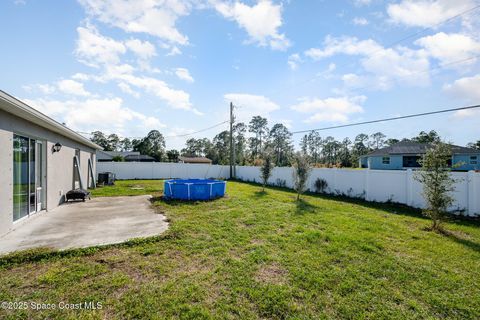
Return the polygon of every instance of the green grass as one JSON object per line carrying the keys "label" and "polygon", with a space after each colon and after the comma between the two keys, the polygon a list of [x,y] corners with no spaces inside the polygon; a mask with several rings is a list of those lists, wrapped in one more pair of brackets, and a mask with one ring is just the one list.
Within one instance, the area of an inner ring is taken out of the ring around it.
{"label": "green grass", "polygon": [[[480,319],[480,227],[476,222],[455,221],[445,224],[453,235],[447,236],[423,230],[431,223],[409,209],[391,205],[373,204],[307,195],[299,202],[295,202],[295,194],[287,190],[268,188],[264,193],[257,185],[228,181],[228,197],[210,202],[164,202],[157,196],[154,207],[168,216],[171,226],[163,236],[100,248],[82,249],[59,253],[37,250],[0,259],[0,301],[32,301],[45,303],[99,301],[104,309],[93,311],[0,311],[0,318],[119,319],[165,318],[192,319],[266,319],[373,318],[416,319],[435,318]],[[117,181],[117,186],[100,188],[93,191],[94,196],[119,195],[133,195],[146,193],[161,194],[163,185],[162,181]],[[144,186],[144,190],[132,190],[131,186]]]}
{"label": "green grass", "polygon": [[91,190],[92,196],[102,197],[123,196],[133,196],[140,195],[149,194],[153,196],[163,194],[163,181],[155,180],[120,180],[115,182],[115,185],[111,186],[98,187],[98,188]]}

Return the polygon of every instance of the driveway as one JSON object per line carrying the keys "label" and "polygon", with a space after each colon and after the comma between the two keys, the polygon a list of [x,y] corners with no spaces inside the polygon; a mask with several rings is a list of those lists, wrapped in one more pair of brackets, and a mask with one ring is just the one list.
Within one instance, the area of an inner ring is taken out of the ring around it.
{"label": "driveway", "polygon": [[79,248],[100,245],[119,243],[135,238],[146,237],[162,234],[169,226],[164,215],[155,213],[150,204],[149,196],[135,196],[133,197],[119,197],[97,198],[84,202],[74,202],[66,203],[50,211],[33,216],[20,225],[16,226],[14,230],[0,238],[0,255],[14,251],[40,247],[47,247],[57,249]]}

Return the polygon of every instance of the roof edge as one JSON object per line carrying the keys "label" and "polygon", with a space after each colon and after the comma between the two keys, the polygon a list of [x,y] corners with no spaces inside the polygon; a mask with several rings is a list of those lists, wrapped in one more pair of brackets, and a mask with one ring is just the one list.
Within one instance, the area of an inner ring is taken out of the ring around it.
{"label": "roof edge", "polygon": [[0,100],[5,102],[12,107],[10,108],[6,108],[0,104],[0,109],[26,120],[32,122],[35,120],[40,121],[35,124],[64,136],[68,138],[97,150],[103,150],[103,148],[71,129],[65,126],[18,99],[2,90],[0,90]]}

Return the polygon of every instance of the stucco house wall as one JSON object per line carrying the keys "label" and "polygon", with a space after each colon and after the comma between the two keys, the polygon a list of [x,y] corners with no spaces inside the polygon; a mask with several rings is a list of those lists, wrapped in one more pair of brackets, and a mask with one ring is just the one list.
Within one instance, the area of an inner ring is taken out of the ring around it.
{"label": "stucco house wall", "polygon": [[[371,169],[395,170],[398,170],[403,169],[403,156],[393,155],[391,156],[387,155],[385,156],[374,156],[368,157],[369,167]],[[384,164],[383,161],[383,157],[389,157],[390,159],[390,163],[388,164]]]}
{"label": "stucco house wall", "polygon": [[[466,171],[475,170],[480,170],[480,151],[478,154],[460,155],[453,155],[452,162],[453,165],[457,165],[459,166],[454,169],[457,170],[462,170]],[[472,161],[469,157],[476,157],[476,164],[472,163]]]}
{"label": "stucco house wall", "polygon": [[[57,133],[7,112],[0,109],[0,183],[1,187],[0,192],[0,235],[4,234],[14,227],[13,216],[13,138],[14,134],[25,136],[44,142],[44,151],[46,167],[46,172],[44,172],[46,209],[47,211],[56,207],[64,201],[66,192],[73,188],[74,167],[73,163],[76,149],[80,149],[81,167],[81,175],[84,182],[84,188],[87,188],[88,174],[88,159],[92,158],[94,161],[96,149],[91,146],[73,140],[61,134]],[[60,152],[53,153],[52,148],[58,141],[62,146]],[[0,107],[6,102],[0,100]],[[92,162],[95,170],[95,161]]]}
{"label": "stucco house wall", "polygon": [[[383,156],[374,156],[362,157],[362,159],[366,159],[368,163],[368,168],[376,170],[400,170],[405,169],[403,166],[403,155],[387,155]],[[452,163],[455,167],[452,170],[461,171],[480,170],[480,153],[478,154],[459,155],[457,154],[452,156]],[[390,164],[383,164],[383,157],[390,157]],[[477,158],[477,164],[472,164],[470,157],[475,155]]]}
{"label": "stucco house wall", "polygon": [[2,119],[2,115],[0,112],[0,183],[1,187],[0,196],[0,235],[6,233],[10,228],[11,223],[7,222],[13,220],[12,214],[13,210],[13,193],[12,182],[13,178],[12,167],[12,149],[7,147],[12,144],[11,133],[1,128]]}

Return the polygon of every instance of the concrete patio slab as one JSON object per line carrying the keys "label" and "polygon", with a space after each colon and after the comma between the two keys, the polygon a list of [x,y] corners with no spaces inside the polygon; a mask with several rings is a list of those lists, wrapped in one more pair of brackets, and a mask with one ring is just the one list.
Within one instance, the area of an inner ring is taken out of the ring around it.
{"label": "concrete patio slab", "polygon": [[15,251],[39,247],[47,247],[57,249],[79,248],[100,245],[119,243],[135,238],[147,237],[161,234],[169,227],[165,216],[154,212],[149,201],[150,196],[132,196],[130,197],[116,197],[94,198],[90,201],[66,203],[51,211],[27,218],[26,222],[16,227],[10,232],[0,238],[0,255]]}

